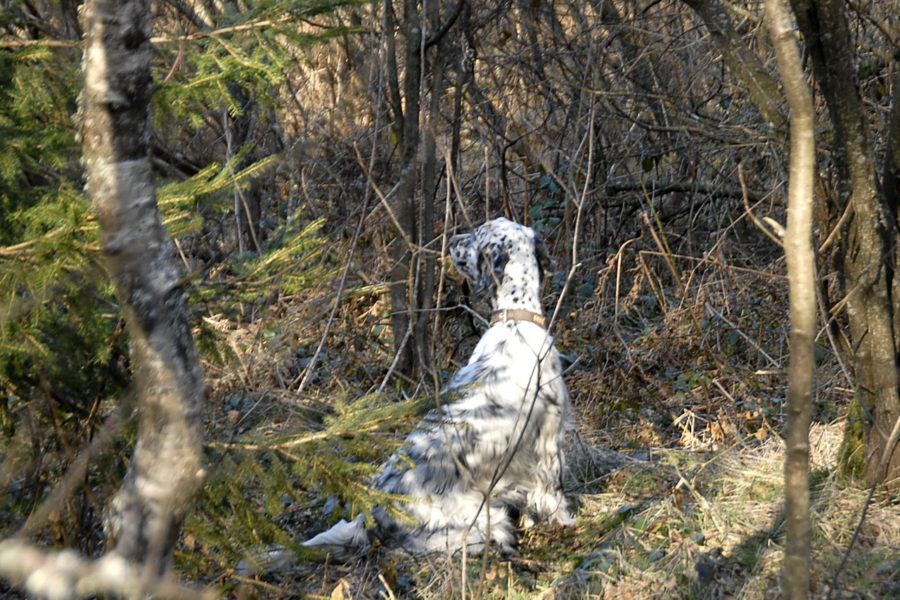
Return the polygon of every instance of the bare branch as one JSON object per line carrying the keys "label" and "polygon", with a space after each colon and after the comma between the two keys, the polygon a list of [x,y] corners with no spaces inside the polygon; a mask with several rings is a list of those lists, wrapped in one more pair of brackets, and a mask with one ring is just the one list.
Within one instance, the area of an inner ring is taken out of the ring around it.
{"label": "bare branch", "polygon": [[203,591],[187,587],[170,577],[155,577],[116,554],[108,554],[97,560],[91,560],[72,550],[49,551],[17,538],[0,541],[0,575],[30,594],[52,600],[65,600],[103,595],[110,595],[124,598],[153,597],[183,600],[210,600],[219,596],[211,589]]}

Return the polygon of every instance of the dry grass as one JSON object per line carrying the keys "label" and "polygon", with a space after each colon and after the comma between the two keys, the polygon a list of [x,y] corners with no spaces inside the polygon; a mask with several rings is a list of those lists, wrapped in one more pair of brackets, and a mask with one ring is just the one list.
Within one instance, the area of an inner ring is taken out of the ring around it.
{"label": "dry grass", "polygon": [[[323,597],[363,598],[398,597],[433,598],[778,598],[783,541],[781,484],[782,444],[772,437],[763,443],[741,444],[713,455],[678,449],[656,449],[642,460],[587,445],[573,452],[573,474],[580,475],[594,469],[594,480],[571,482],[578,507],[578,524],[567,530],[540,528],[523,534],[520,556],[512,559],[489,555],[485,572],[481,558],[470,559],[465,565],[457,558],[435,557],[417,560],[378,551],[358,564],[295,563],[264,583],[244,580],[245,592],[272,597],[305,593]],[[893,550],[900,539],[900,506],[877,503],[870,508],[862,534],[839,583],[839,597],[882,598],[898,592],[900,564]],[[830,475],[822,471],[815,484],[814,519],[814,578],[817,594],[823,594],[852,534],[866,496],[865,490],[838,486]],[[812,437],[822,440],[814,459],[815,469],[833,461],[840,424],[816,425]]]}
{"label": "dry grass", "polygon": [[[730,249],[713,260],[665,253],[649,233],[609,253],[589,239],[581,245],[585,260],[557,318],[557,342],[573,363],[566,374],[578,426],[568,444],[570,470],[567,487],[576,506],[578,523],[570,529],[539,528],[522,533],[519,556],[460,559],[440,556],[416,560],[378,548],[356,564],[342,565],[308,559],[291,560],[257,579],[236,576],[234,554],[210,552],[204,578],[214,574],[228,594],[240,597],[423,598],[779,598],[783,535],[782,479],[786,349],[786,288],[779,256],[765,239],[734,233],[743,217],[739,216],[709,243]],[[297,381],[322,334],[335,289],[328,284],[303,299],[285,298],[245,323],[220,322],[232,360],[210,370],[213,392],[211,437],[247,436],[258,441],[273,433],[305,432],[315,428],[337,399],[356,398],[379,386],[392,361],[386,290],[371,273],[386,272],[389,262],[379,241],[354,258],[367,278],[351,280],[311,385],[298,396]],[[821,340],[816,393],[818,418],[810,433],[813,480],[813,579],[817,596],[826,594],[861,514],[867,491],[837,479],[835,466],[849,390],[828,344]],[[836,597],[882,598],[900,591],[900,507],[883,499],[870,507],[863,529],[838,582]],[[441,377],[447,377],[467,355],[477,338],[462,312],[445,314],[434,341]],[[320,528],[322,499],[302,490],[278,518],[279,526],[297,542]],[[447,272],[446,295],[460,298],[454,274]],[[547,286],[549,306],[561,289],[556,280]],[[558,260],[567,254],[564,238],[554,248]],[[372,223],[371,240],[382,240],[385,233]],[[406,387],[427,394],[428,383]],[[260,548],[244,545],[245,554]]]}
{"label": "dry grass", "polygon": [[[558,337],[563,350],[578,360],[566,375],[576,412],[577,430],[569,440],[569,492],[576,506],[577,524],[569,529],[540,527],[522,534],[518,557],[430,557],[419,560],[377,549],[354,565],[299,559],[282,564],[276,572],[255,578],[239,578],[221,555],[208,557],[226,591],[239,597],[412,598],[779,598],[783,537],[782,464],[783,376],[758,354],[765,347],[773,359],[784,360],[777,337],[784,329],[747,328],[747,320],[778,322],[779,303],[771,303],[754,315],[736,310],[742,300],[712,293],[710,283],[692,289],[707,300],[653,313],[627,313],[617,331],[591,330],[590,321],[610,318],[603,296],[567,313],[567,330]],[[236,430],[263,440],[267,431],[309,430],[335,397],[362,393],[376,384],[391,362],[380,319],[383,296],[354,295],[340,315],[321,377],[299,398],[284,384],[298,377],[298,355],[289,349],[316,344],[315,315],[321,315],[325,300],[280,309],[276,317],[228,332],[237,359],[232,370],[220,370],[214,386],[219,395],[240,394],[257,402],[240,404],[218,418]],[[844,425],[840,418],[825,422],[848,398],[832,361],[826,357],[821,365],[818,390],[819,418],[810,432],[813,481],[813,547],[815,594],[824,597],[856,527],[867,491],[838,480],[834,467]],[[882,598],[900,592],[900,560],[893,549],[900,546],[900,506],[877,498],[838,582],[835,598]],[[286,506],[280,525],[296,540],[307,538],[316,526],[315,497],[309,503]],[[291,345],[262,344],[266,327],[277,321],[294,332]],[[449,318],[440,340],[449,347],[465,328]],[[725,313],[729,319],[703,325],[696,336],[695,322]],[[727,334],[738,328],[759,347],[733,339]],[[474,338],[457,350],[456,362]],[[757,294],[772,294],[757,285]]]}

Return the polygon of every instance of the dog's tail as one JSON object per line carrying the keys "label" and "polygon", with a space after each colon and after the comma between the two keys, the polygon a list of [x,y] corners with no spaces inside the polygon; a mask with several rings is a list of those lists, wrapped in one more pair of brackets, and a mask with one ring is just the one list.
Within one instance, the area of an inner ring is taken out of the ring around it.
{"label": "dog's tail", "polygon": [[349,555],[367,548],[370,543],[369,533],[366,529],[363,515],[359,515],[356,519],[350,522],[342,520],[327,530],[302,543],[303,547],[323,547],[338,554]]}

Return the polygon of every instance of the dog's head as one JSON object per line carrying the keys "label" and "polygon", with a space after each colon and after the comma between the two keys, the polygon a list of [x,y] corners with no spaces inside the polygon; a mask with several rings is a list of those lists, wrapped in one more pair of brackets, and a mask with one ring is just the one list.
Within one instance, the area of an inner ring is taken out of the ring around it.
{"label": "dog's head", "polygon": [[449,245],[451,258],[458,271],[474,285],[473,293],[478,298],[494,299],[503,281],[508,265],[517,264],[516,281],[510,283],[511,288],[508,292],[515,294],[517,290],[539,293],[545,270],[551,269],[551,261],[543,240],[531,228],[520,225],[501,217],[488,222],[469,233],[452,236]]}

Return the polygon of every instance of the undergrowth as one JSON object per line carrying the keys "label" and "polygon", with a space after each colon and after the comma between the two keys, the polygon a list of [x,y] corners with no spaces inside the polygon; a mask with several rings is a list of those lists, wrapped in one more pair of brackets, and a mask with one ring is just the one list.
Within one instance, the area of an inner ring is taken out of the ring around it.
{"label": "undergrowth", "polygon": [[[590,297],[569,297],[557,330],[559,347],[571,361],[566,376],[576,414],[576,428],[567,442],[569,469],[566,485],[578,522],[570,528],[540,526],[520,533],[519,555],[411,557],[376,547],[349,565],[303,550],[298,544],[338,520],[363,513],[380,499],[364,483],[433,401],[426,385],[408,401],[399,387],[368,395],[380,386],[369,370],[354,371],[353,361],[379,359],[378,374],[390,367],[390,345],[380,344],[383,298],[377,294],[355,294],[351,310],[341,312],[314,390],[297,396],[260,369],[260,387],[220,370],[213,396],[228,399],[217,407],[212,437],[208,452],[217,469],[188,525],[177,562],[191,577],[218,582],[225,594],[242,597],[421,598],[779,598],[783,542],[782,432],[784,421],[784,281],[778,277],[729,273],[731,280],[754,291],[750,298],[736,298],[719,283],[720,270],[707,272],[703,283],[673,294],[663,303],[636,295],[626,299],[609,297],[609,287],[597,286]],[[835,472],[845,420],[837,417],[850,395],[825,347],[817,391],[817,421],[811,434],[813,449],[814,580],[817,594],[826,593],[865,503],[865,493]],[[899,533],[898,507],[887,502],[872,507],[848,563],[836,584],[837,597],[885,597],[900,589],[900,561],[888,547]],[[462,314],[443,320],[438,341],[451,349],[444,373],[457,369],[478,337]],[[253,363],[298,375],[297,355],[257,343],[233,364]],[[289,323],[306,323],[307,311],[322,311],[315,303],[302,307],[285,302],[271,307]],[[254,576],[235,569],[241,560],[254,562],[261,570]],[[297,338],[299,346],[313,346],[320,327]],[[354,407],[361,407],[375,422],[354,420]],[[655,302],[655,310],[633,308],[642,302]],[[279,561],[262,564],[274,547]],[[262,316],[244,335],[265,324]],[[559,293],[550,282],[547,294]]]}

